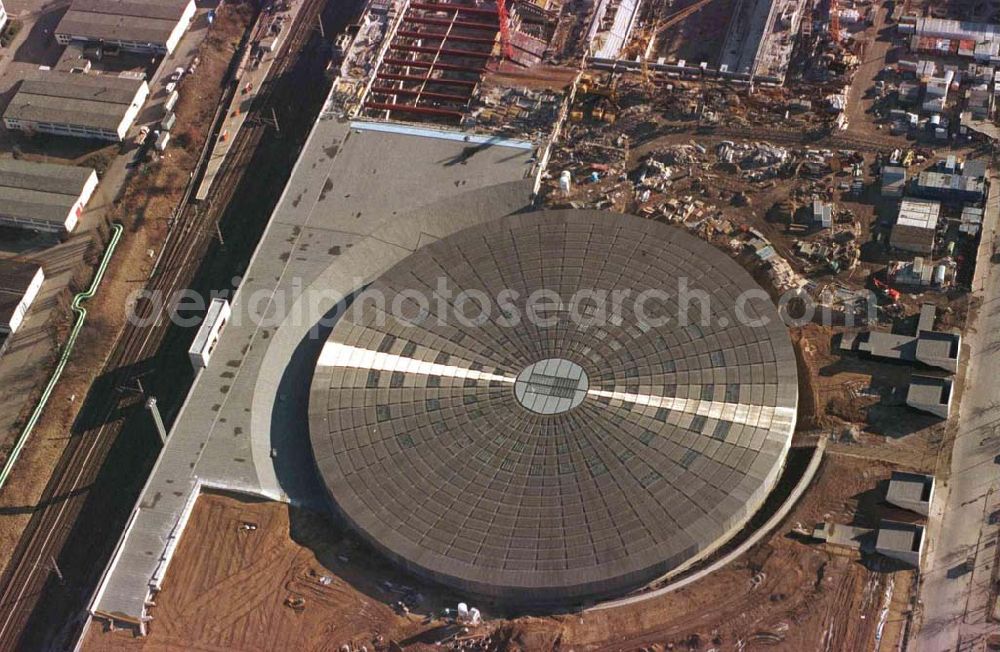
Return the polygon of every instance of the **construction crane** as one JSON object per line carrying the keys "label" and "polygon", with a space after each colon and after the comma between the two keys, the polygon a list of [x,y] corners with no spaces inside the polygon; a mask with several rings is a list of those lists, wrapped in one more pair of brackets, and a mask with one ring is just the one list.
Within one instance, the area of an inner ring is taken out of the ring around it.
{"label": "construction crane", "polygon": [[830,0],[830,31],[831,37],[835,43],[839,43],[841,38],[840,25],[840,16],[838,0]]}
{"label": "construction crane", "polygon": [[695,3],[666,17],[662,17],[657,19],[650,31],[647,43],[643,53],[643,59],[647,59],[652,55],[652,51],[655,46],[657,36],[662,30],[670,28],[699,11],[713,0],[697,0]]}
{"label": "construction crane", "polygon": [[513,60],[513,51],[510,39],[509,14],[507,9],[506,0],[497,0],[497,8],[501,42],[501,57],[509,60]]}

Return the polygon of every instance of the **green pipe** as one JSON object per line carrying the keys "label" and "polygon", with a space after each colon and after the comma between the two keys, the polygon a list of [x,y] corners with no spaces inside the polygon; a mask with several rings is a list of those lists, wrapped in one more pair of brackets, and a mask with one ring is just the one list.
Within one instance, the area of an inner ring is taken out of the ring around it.
{"label": "green pipe", "polygon": [[122,236],[124,230],[121,224],[115,222],[112,226],[112,236],[89,289],[74,296],[71,308],[76,315],[76,319],[58,362],[40,399],[23,429],[0,473],[0,491],[5,486],[15,464],[34,428],[37,424],[49,399],[67,364],[86,319],[87,311],[82,306],[83,302],[93,297],[102,280],[114,252]]}

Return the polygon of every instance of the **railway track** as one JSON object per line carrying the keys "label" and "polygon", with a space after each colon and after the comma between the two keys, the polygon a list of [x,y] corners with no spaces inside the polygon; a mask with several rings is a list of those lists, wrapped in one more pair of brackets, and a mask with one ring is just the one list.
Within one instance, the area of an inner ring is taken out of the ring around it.
{"label": "railway track", "polygon": [[[55,565],[105,461],[128,418],[143,402],[139,394],[122,391],[110,391],[105,399],[86,403],[77,423],[100,424],[72,435],[42,498],[17,547],[0,586],[0,650],[23,649],[22,638],[36,608],[45,607],[46,587],[52,574],[62,574]],[[195,206],[186,196],[167,235],[161,255],[145,286],[151,295],[167,297],[188,285],[215,236],[217,223],[232,198],[268,125],[249,118],[236,138],[207,202]],[[136,323],[128,323],[118,336],[101,375],[114,390],[134,386],[141,363],[156,357],[171,325],[164,302],[145,301],[135,307]],[[284,47],[250,109],[254,116],[275,105],[274,80],[281,79],[294,64],[315,27],[326,0],[306,0],[290,30]],[[52,620],[50,629],[55,630],[59,624],[68,623],[62,634],[71,634],[85,614],[77,612],[59,614],[65,620]],[[93,583],[73,588],[78,606],[83,606],[93,589]],[[89,558],[89,577],[95,582],[106,560]],[[206,147],[218,136],[221,121],[217,121]],[[231,81],[229,93],[239,92],[235,81]]]}

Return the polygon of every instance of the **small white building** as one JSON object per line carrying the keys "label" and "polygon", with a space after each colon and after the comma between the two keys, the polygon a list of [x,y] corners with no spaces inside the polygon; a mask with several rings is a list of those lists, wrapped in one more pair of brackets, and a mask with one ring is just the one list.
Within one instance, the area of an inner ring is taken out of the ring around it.
{"label": "small white building", "polygon": [[922,199],[906,198],[902,200],[897,218],[890,235],[890,245],[894,248],[921,254],[932,254],[941,208],[940,202]]}
{"label": "small white building", "polygon": [[0,0],[0,32],[3,32],[9,20],[9,18],[4,6],[2,0]]}
{"label": "small white building", "polygon": [[924,545],[924,529],[922,525],[883,520],[880,524],[877,533],[876,552],[890,558],[898,560],[915,568],[919,568]]}
{"label": "small white building", "polygon": [[213,352],[217,345],[222,332],[231,314],[230,304],[227,300],[220,298],[214,298],[189,350],[189,357],[195,370],[207,367]]}
{"label": "small white building", "polygon": [[882,169],[881,178],[881,195],[889,197],[901,197],[904,192],[907,180],[907,173],[905,167],[894,165],[887,165]]}
{"label": "small white building", "polygon": [[44,273],[42,267],[36,263],[7,260],[1,260],[0,265],[0,334],[9,335],[13,334],[18,330],[37,295],[44,281]]}
{"label": "small white building", "polygon": [[934,477],[930,475],[898,471],[893,471],[886,493],[886,501],[893,505],[925,516],[929,515],[929,508],[932,501],[935,485]]}
{"label": "small white building", "polygon": [[951,376],[947,378],[914,374],[910,380],[910,384],[907,390],[906,404],[910,407],[944,419],[949,418],[952,398],[953,382]]}

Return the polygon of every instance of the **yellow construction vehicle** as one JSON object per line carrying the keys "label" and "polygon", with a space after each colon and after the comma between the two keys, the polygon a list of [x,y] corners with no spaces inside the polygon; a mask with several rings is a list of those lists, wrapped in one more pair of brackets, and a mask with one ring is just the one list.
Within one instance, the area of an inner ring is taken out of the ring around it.
{"label": "yellow construction vehicle", "polygon": [[617,79],[614,74],[600,75],[588,73],[581,76],[577,88],[574,103],[570,111],[569,117],[572,122],[581,122],[586,119],[605,122],[611,124],[616,120],[618,107]]}

